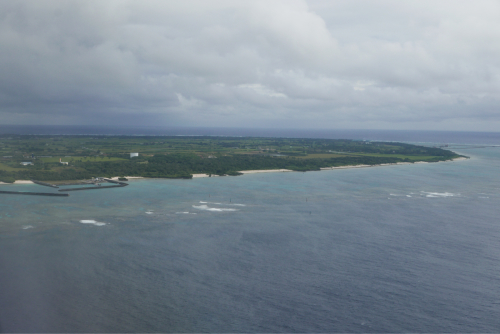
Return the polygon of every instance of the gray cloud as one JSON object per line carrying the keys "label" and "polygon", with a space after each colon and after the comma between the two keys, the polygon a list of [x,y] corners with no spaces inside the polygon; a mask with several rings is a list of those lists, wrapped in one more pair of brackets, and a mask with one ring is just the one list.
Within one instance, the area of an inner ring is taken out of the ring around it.
{"label": "gray cloud", "polygon": [[257,126],[438,129],[459,130],[497,130],[500,123],[499,103],[500,99],[500,3],[496,1],[375,1],[363,0],[341,1],[158,1],[4,1],[0,2],[0,116],[3,123],[22,124],[89,124],[97,118],[104,122],[134,125]]}

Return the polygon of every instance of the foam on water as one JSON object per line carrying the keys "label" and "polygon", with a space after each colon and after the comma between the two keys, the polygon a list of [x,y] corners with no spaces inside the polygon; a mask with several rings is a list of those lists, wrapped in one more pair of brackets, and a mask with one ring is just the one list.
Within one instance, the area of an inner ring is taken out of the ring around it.
{"label": "foam on water", "polygon": [[[422,165],[418,167],[353,170],[343,173],[273,173],[245,177],[190,180],[143,180],[110,197],[104,193],[80,192],[65,198],[6,196],[1,198],[0,209],[5,232],[0,234],[0,324],[4,332],[119,332],[132,331],[167,332],[389,332],[498,332],[500,320],[494,311],[498,308],[498,282],[495,269],[500,260],[500,226],[497,222],[500,149],[485,148],[466,151],[485,158],[463,162]],[[111,225],[106,228],[66,226],[62,222]],[[255,210],[228,203],[231,198]],[[30,223],[37,231],[18,231]],[[215,192],[224,196],[208,198],[207,191]],[[220,199],[224,205],[208,203]],[[240,212],[219,212],[238,208]],[[150,219],[143,216],[154,211]],[[481,201],[488,195],[492,201]]]}
{"label": "foam on water", "polygon": [[194,205],[192,207],[199,210],[211,211],[216,212],[233,211],[238,211],[237,209],[225,208],[213,208],[209,207],[206,205],[202,205],[198,206]]}
{"label": "foam on water", "polygon": [[226,205],[239,206],[246,206],[245,204],[233,203],[225,203],[213,202],[199,201],[199,203],[204,204],[222,205]]}
{"label": "foam on water", "polygon": [[99,222],[95,220],[80,220],[79,222],[83,224],[89,224],[97,226],[103,226],[107,224],[103,222]]}
{"label": "foam on water", "polygon": [[426,194],[425,197],[433,198],[446,197],[453,197],[460,196],[460,194],[456,194],[447,192],[442,193],[434,192],[426,192],[422,191],[421,193]]}

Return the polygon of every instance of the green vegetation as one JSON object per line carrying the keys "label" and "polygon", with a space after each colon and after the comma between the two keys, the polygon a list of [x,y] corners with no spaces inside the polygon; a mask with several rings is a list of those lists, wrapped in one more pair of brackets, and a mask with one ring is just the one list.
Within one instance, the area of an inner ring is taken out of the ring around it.
{"label": "green vegetation", "polygon": [[106,156],[101,155],[99,156],[69,156],[61,157],[57,156],[49,157],[45,157],[39,158],[41,161],[46,162],[59,162],[60,157],[62,162],[72,162],[76,161],[83,162],[98,162],[123,161],[127,159],[122,158]]}
{"label": "green vegetation", "polygon": [[[191,178],[194,173],[202,173],[220,175],[240,175],[240,170],[279,169],[283,168],[299,171],[318,170],[323,167],[333,167],[351,165],[372,165],[388,163],[426,161],[431,162],[449,160],[460,156],[448,150],[398,143],[373,142],[348,140],[285,138],[222,137],[136,136],[82,136],[2,135],[0,139],[0,181],[11,182],[16,179],[32,179],[48,181],[86,179],[98,176],[110,177],[117,176],[138,176],[164,178]],[[130,152],[139,152],[139,157],[130,158]],[[20,162],[32,162],[33,165],[23,166]],[[60,164],[60,159],[68,164]]]}

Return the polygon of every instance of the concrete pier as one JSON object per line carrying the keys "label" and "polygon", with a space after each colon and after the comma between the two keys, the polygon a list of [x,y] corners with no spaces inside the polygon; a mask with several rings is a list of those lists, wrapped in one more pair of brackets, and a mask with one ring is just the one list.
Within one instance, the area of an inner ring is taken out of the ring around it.
{"label": "concrete pier", "polygon": [[50,193],[46,193],[30,192],[25,192],[7,191],[0,191],[0,194],[11,194],[24,195],[28,195],[47,196],[69,196],[69,194]]}
{"label": "concrete pier", "polygon": [[59,188],[59,187],[53,184],[51,184],[39,181],[33,180],[31,180],[33,183],[44,186],[55,188]]}
{"label": "concrete pier", "polygon": [[127,183],[119,181],[111,180],[113,179],[104,178],[104,180],[110,183],[113,183],[123,185],[125,186],[128,185]]}
{"label": "concrete pier", "polygon": [[86,190],[105,189],[121,187],[127,186],[129,184],[124,183],[122,184],[108,186],[104,186],[86,187],[74,188],[60,189],[59,192],[73,191]]}

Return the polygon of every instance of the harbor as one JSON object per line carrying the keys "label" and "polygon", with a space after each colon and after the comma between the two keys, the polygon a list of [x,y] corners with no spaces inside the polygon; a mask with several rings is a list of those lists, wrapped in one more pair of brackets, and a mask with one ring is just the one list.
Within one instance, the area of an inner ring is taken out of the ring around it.
{"label": "harbor", "polygon": [[[101,177],[97,177],[90,180],[83,180],[82,182],[74,183],[65,183],[57,185],[35,180],[30,180],[32,183],[43,186],[47,187],[56,188],[60,188],[60,186],[76,185],[80,185],[83,187],[69,188],[64,188],[57,190],[64,193],[35,192],[11,191],[0,191],[0,194],[12,194],[23,195],[46,196],[62,196],[66,197],[70,195],[63,192],[86,190],[106,189],[113,188],[118,188],[128,186],[128,183],[123,182]],[[113,185],[108,185],[102,186],[101,183],[103,182],[111,183]],[[86,186],[92,184],[95,186]]]}
{"label": "harbor", "polygon": [[69,196],[69,194],[51,193],[30,192],[14,191],[0,191],[0,194],[7,194],[26,195],[45,196],[65,196],[65,197]]}

